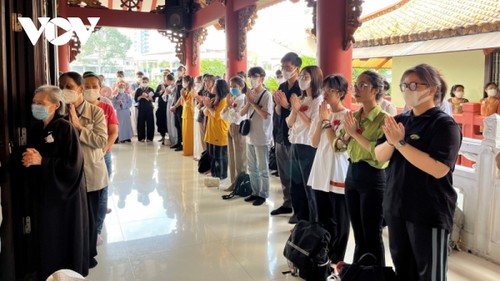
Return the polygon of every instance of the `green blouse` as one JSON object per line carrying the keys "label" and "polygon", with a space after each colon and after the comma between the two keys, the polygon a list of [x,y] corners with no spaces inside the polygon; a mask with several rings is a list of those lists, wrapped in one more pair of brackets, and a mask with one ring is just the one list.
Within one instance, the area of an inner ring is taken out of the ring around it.
{"label": "green blouse", "polygon": [[372,109],[366,117],[360,121],[363,108],[355,112],[354,116],[359,125],[357,130],[360,130],[363,137],[370,141],[370,150],[368,151],[351,136],[346,148],[342,149],[338,149],[336,144],[339,139],[345,135],[345,129],[342,129],[338,137],[334,141],[334,146],[336,151],[343,151],[347,150],[350,159],[353,164],[362,161],[364,161],[374,168],[381,169],[385,169],[388,165],[388,161],[381,163],[376,159],[375,152],[375,147],[377,144],[377,140],[384,136],[382,126],[386,115],[389,115],[378,105],[373,109]]}

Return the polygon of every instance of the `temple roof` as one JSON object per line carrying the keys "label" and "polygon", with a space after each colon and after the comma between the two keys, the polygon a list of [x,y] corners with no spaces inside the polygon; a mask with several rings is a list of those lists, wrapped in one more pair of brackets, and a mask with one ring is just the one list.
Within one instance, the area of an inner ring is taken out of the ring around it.
{"label": "temple roof", "polygon": [[467,35],[491,32],[500,30],[500,0],[403,0],[393,7],[384,10],[363,19],[363,24],[356,32],[354,36],[356,41],[355,48],[396,44],[414,42]]}

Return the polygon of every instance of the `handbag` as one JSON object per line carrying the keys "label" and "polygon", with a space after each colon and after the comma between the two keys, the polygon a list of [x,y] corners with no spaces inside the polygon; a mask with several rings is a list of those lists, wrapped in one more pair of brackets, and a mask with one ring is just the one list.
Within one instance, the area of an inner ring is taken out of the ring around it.
{"label": "handbag", "polygon": [[[251,119],[255,113],[255,110],[254,110],[248,119],[243,120],[240,124],[239,131],[240,134],[244,136],[248,135],[250,131],[251,125]],[[259,105],[262,98],[263,97],[266,90],[264,90],[264,91],[259,98],[257,102],[257,105]]]}
{"label": "handbag", "polygon": [[342,281],[396,281],[396,276],[394,270],[390,267],[383,266],[377,265],[377,259],[372,253],[366,253],[360,257],[358,261],[352,264],[343,264],[339,274]]}

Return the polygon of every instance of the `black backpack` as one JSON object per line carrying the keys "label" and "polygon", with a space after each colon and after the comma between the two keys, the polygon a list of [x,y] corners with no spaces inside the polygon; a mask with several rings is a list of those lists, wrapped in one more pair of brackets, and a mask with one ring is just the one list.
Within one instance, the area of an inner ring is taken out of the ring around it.
{"label": "black backpack", "polygon": [[325,280],[332,272],[331,264],[328,253],[329,252],[328,247],[330,240],[330,233],[326,230],[317,222],[312,222],[301,220],[295,226],[285,246],[283,254],[288,259],[291,272],[299,275],[299,276],[307,281],[314,281]]}
{"label": "black backpack", "polygon": [[221,196],[223,197],[221,198],[225,200],[233,198],[235,196],[246,197],[252,194],[252,192],[249,175],[245,172],[241,172],[238,176],[235,183],[233,191],[229,194]]}
{"label": "black backpack", "polygon": [[203,151],[205,152],[202,152],[200,159],[198,163],[198,172],[203,174],[211,170],[211,158],[207,150]]}

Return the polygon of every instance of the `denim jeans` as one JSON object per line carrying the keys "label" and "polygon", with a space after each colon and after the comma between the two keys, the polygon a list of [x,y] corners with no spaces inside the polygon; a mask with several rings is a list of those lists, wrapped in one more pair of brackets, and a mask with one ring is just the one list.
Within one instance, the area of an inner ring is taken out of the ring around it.
{"label": "denim jeans", "polygon": [[[102,189],[101,196],[99,200],[97,219],[97,234],[101,234],[102,229],[104,220],[106,216],[108,207],[107,208],[108,198],[108,187],[106,187]],[[109,150],[104,156],[104,158],[106,165],[108,173],[108,177],[110,176],[112,171],[112,166],[111,153]]]}
{"label": "denim jeans", "polygon": [[257,196],[264,198],[269,198],[269,189],[270,185],[269,178],[269,145],[257,145],[247,144],[248,171],[249,173],[252,190],[252,195]]}

